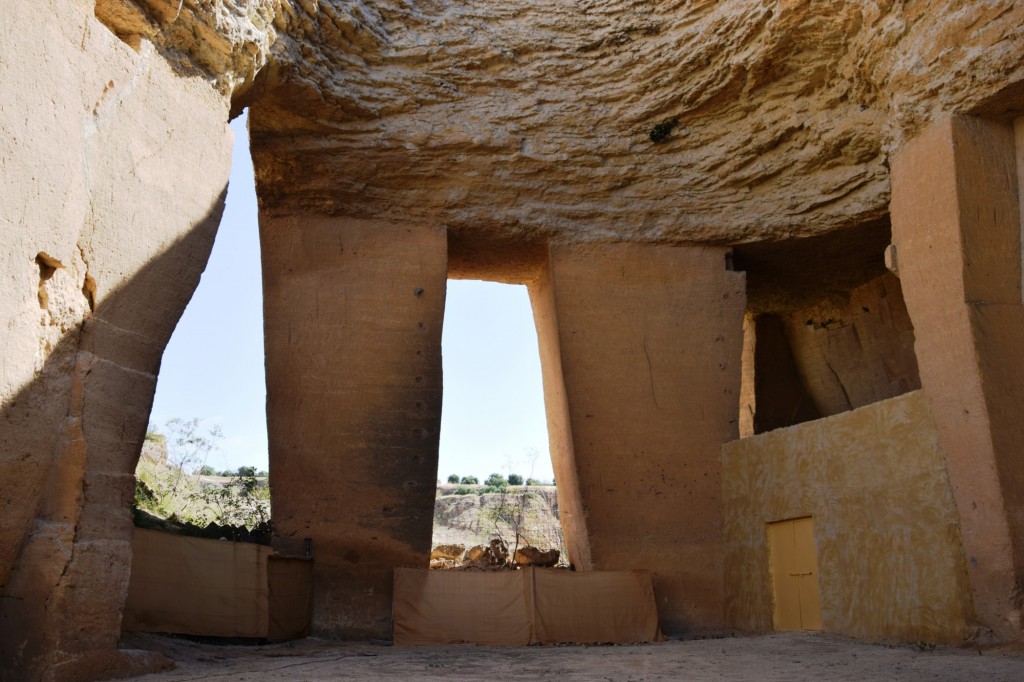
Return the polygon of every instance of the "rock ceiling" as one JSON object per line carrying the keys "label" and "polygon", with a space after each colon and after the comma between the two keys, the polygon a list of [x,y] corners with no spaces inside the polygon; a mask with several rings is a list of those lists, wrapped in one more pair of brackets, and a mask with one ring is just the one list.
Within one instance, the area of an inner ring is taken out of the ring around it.
{"label": "rock ceiling", "polygon": [[[284,213],[303,211],[445,225],[452,234],[535,239],[742,243],[819,235],[887,219],[889,154],[925,123],[950,110],[1008,115],[1022,101],[1006,88],[1024,79],[1024,4],[1010,0],[865,0],[861,2],[812,2],[808,0],[466,0],[252,0],[185,0],[176,20],[171,0],[100,0],[100,5],[141,7],[163,27],[146,35],[168,54],[190,53],[200,69],[224,88],[223,64],[244,72],[228,82],[239,106],[251,105],[250,126],[263,210]],[[181,17],[210,17],[183,33]],[[251,70],[265,58],[268,62],[251,88]],[[229,44],[208,48],[227,32]]]}

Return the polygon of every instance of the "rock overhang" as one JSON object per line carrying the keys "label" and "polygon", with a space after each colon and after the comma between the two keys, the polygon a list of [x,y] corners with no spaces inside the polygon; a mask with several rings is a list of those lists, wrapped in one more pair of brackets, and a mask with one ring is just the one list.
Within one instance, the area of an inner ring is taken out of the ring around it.
{"label": "rock overhang", "polygon": [[250,127],[262,209],[271,213],[314,213],[443,225],[456,236],[533,241],[638,241],[656,243],[738,243],[782,240],[826,234],[884,220],[889,206],[889,154],[925,123],[946,112],[1008,109],[998,95],[1023,76],[1024,10],[1009,1],[966,9],[951,0],[931,8],[926,3],[682,2],[667,5],[636,0],[598,3],[581,1],[570,3],[281,2],[275,22],[278,32],[268,66],[253,91]]}

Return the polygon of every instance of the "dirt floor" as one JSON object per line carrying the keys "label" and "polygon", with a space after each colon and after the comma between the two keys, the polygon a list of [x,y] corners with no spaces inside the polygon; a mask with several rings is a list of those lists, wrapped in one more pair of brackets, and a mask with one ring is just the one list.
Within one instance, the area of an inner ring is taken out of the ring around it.
{"label": "dirt floor", "polygon": [[261,682],[284,680],[326,681],[341,680],[497,680],[506,681],[552,679],[561,682],[581,681],[712,680],[816,681],[825,680],[887,681],[898,680],[1017,682],[1024,680],[1024,651],[1018,648],[995,650],[960,649],[909,644],[899,645],[866,643],[823,634],[781,633],[767,636],[675,641],[657,644],[624,646],[573,646],[502,648],[467,645],[434,647],[397,647],[307,639],[294,643],[259,646],[223,646],[161,636],[131,636],[123,645],[160,651],[178,663],[175,670],[131,679],[153,682],[190,682],[203,680]]}

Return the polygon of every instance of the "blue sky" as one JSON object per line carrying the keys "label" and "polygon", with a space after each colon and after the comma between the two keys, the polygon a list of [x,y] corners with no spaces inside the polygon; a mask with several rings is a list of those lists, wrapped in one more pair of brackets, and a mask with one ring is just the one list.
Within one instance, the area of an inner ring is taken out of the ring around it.
{"label": "blue sky", "polygon": [[[207,269],[165,352],[150,420],[160,431],[169,418],[201,418],[203,430],[219,424],[225,436],[207,464],[219,470],[246,465],[267,469],[267,450],[261,280],[255,189],[243,114],[230,124],[236,136],[226,209]],[[443,337],[444,389],[439,475],[442,480],[452,473],[484,477],[492,472],[513,473],[549,480],[553,477],[549,455],[536,333],[525,287],[470,281],[449,281]]]}

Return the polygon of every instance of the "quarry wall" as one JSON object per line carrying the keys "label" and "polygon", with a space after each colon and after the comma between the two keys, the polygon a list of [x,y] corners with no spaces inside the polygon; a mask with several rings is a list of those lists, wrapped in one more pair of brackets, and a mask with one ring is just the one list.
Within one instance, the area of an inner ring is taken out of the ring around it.
{"label": "quarry wall", "polygon": [[5,104],[0,111],[0,226],[3,242],[0,265],[6,283],[2,306],[5,323],[0,326],[0,390],[3,396],[3,427],[0,431],[0,593],[0,663],[6,679],[90,679],[152,666],[149,656],[117,652],[121,613],[130,571],[132,526],[128,506],[163,349],[205,266],[223,205],[230,162],[231,132],[226,128],[229,100],[202,76],[184,77],[147,42],[134,50],[95,18],[92,2],[18,3],[7,9],[0,33],[0,76]]}
{"label": "quarry wall", "polygon": [[[248,105],[264,255],[269,426],[278,552],[295,552],[308,536],[317,550],[313,628],[319,634],[359,637],[387,632],[392,569],[428,561],[441,396],[440,329],[447,276],[475,276],[530,285],[540,337],[549,423],[568,551],[579,568],[651,568],[663,627],[671,633],[735,624],[764,629],[764,575],[748,573],[761,550],[749,536],[740,544],[721,495],[736,484],[718,452],[735,437],[805,422],[812,431],[875,413],[884,425],[900,414],[921,426],[929,413],[937,436],[914,444],[916,475],[931,481],[924,516],[906,522],[941,536],[936,578],[951,589],[927,626],[910,583],[892,593],[909,611],[881,621],[855,607],[831,609],[825,623],[848,634],[901,637],[910,632],[1007,640],[1020,639],[1024,551],[1023,399],[1020,212],[1024,92],[1024,6],[1011,0],[829,3],[709,1],[653,6],[646,2],[365,4],[357,1],[48,0],[11,5],[0,25],[0,350],[0,664],[7,679],[92,679],[159,666],[155,656],[116,650],[131,554],[128,501],[163,349],[205,266],[224,200],[230,154],[229,117]],[[805,470],[779,459],[785,483],[794,486]],[[870,455],[884,471],[894,457],[879,445]],[[874,481],[868,462],[841,476]],[[769,497],[758,514],[808,513],[782,509]],[[847,500],[855,523],[871,504]],[[966,566],[966,588],[949,577],[955,565]],[[944,457],[951,503],[936,471]]]}

